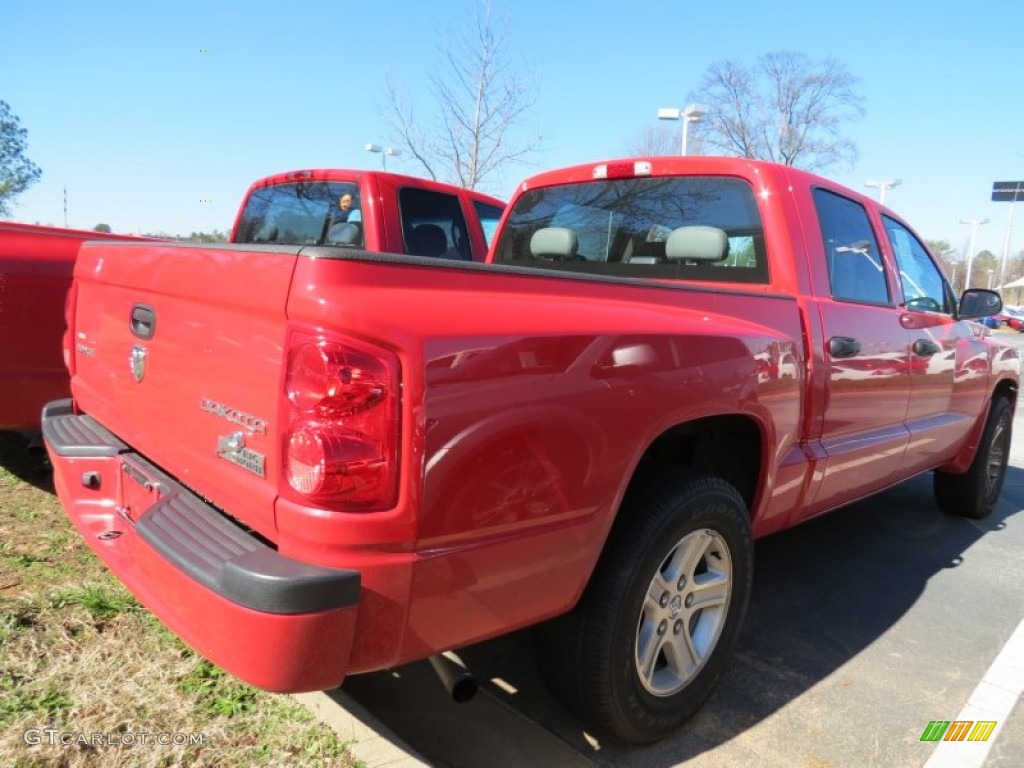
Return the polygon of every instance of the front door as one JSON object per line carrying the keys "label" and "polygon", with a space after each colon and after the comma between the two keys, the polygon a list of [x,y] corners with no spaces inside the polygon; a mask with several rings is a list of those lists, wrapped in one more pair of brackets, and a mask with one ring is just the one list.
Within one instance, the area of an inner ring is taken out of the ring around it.
{"label": "front door", "polygon": [[882,216],[882,222],[898,268],[903,297],[900,317],[910,354],[910,394],[906,422],[910,438],[903,468],[906,475],[930,468],[953,457],[962,445],[982,409],[982,403],[987,391],[989,362],[987,345],[975,334],[967,322],[955,320],[956,303],[953,293],[925,247],[907,227],[892,217]]}

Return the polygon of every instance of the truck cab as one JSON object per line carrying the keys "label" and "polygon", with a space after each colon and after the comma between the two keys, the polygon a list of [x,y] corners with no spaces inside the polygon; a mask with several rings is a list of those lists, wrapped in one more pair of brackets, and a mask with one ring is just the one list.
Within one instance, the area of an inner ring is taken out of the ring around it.
{"label": "truck cab", "polygon": [[237,243],[341,246],[379,252],[483,262],[491,238],[505,206],[499,199],[447,184],[386,172],[349,170],[300,170],[270,176],[251,185],[233,226],[231,241]]}

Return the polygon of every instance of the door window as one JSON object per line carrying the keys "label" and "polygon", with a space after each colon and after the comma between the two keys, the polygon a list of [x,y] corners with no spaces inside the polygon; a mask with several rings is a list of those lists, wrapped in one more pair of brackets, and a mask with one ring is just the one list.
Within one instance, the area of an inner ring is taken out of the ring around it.
{"label": "door window", "polygon": [[485,243],[489,248],[501,217],[503,213],[503,209],[478,201],[474,201],[473,204],[483,230]]}
{"label": "door window", "polygon": [[823,189],[814,189],[814,198],[824,241],[833,298],[843,301],[889,305],[891,300],[882,257],[866,211],[859,203]]}
{"label": "door window", "polygon": [[904,226],[890,217],[882,216],[884,224],[898,266],[905,304],[908,309],[952,314],[952,297],[943,276],[932,260],[927,250],[913,234]]}
{"label": "door window", "polygon": [[406,252],[413,255],[463,260],[472,260],[472,252],[465,218],[458,198],[453,195],[416,188],[405,188],[399,191],[399,204]]}

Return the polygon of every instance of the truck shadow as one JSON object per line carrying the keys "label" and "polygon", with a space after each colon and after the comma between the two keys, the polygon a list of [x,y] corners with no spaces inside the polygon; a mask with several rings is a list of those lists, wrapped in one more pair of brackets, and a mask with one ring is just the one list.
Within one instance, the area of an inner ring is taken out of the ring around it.
{"label": "truck shadow", "polygon": [[807,692],[885,634],[913,607],[933,576],[960,566],[965,552],[983,537],[999,533],[1024,507],[1024,470],[1010,466],[999,507],[989,519],[973,521],[942,515],[933,502],[930,474],[916,478],[877,496],[757,543],[754,591],[744,629],[731,662],[713,694],[695,717],[666,740],[646,748],[599,743],[584,732],[584,727],[549,696],[538,673],[532,631],[527,630],[461,650],[460,654],[481,682],[482,694],[467,704],[453,704],[424,661],[392,671],[351,677],[343,689],[433,764],[453,766],[494,766],[531,764],[668,767],[698,756],[738,736]]}
{"label": "truck shadow", "polygon": [[54,493],[52,469],[42,444],[14,431],[0,430],[0,468],[17,478],[49,493]]}

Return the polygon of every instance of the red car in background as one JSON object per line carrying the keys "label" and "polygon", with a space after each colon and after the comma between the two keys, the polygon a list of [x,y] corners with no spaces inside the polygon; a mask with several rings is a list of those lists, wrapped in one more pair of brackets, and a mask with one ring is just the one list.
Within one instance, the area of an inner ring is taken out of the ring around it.
{"label": "red car in background", "polygon": [[9,222],[4,220],[0,225],[0,369],[0,429],[38,430],[42,405],[56,397],[66,397],[69,391],[69,379],[61,351],[61,340],[66,324],[63,309],[67,292],[71,284],[75,259],[81,244],[88,240],[139,241],[137,237]]}
{"label": "red car in background", "polygon": [[1024,331],[1024,311],[1015,307],[1004,307],[1002,311],[997,317],[1001,323],[1006,325],[1011,328],[1018,331]]}

